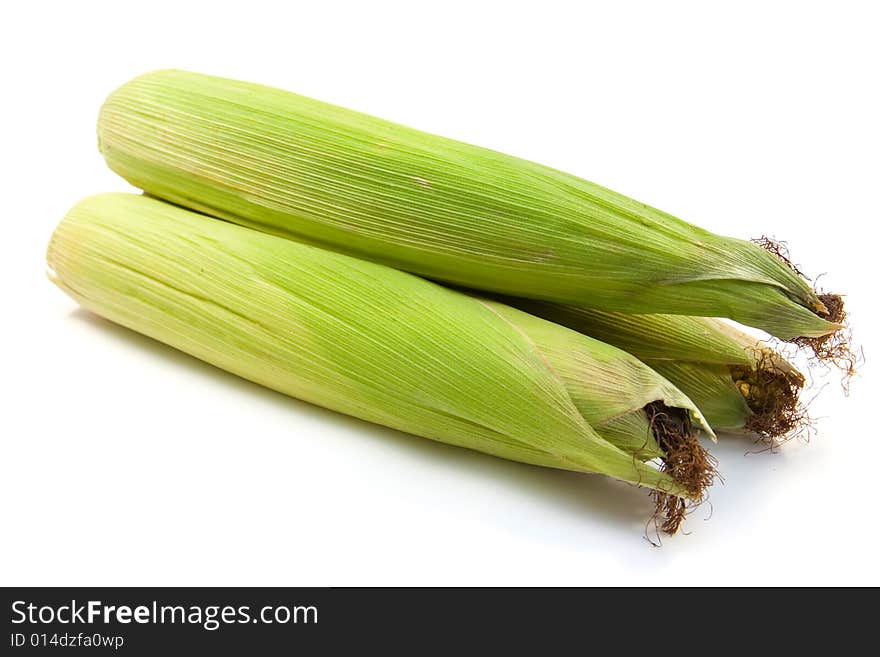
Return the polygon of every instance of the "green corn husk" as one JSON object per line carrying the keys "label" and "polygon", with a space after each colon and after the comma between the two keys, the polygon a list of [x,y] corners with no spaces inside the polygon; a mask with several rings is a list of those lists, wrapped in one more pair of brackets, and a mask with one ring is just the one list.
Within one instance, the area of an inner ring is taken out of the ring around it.
{"label": "green corn husk", "polygon": [[425,133],[290,93],[258,85],[167,69],[147,74],[125,84],[107,99],[98,121],[99,147],[109,166],[132,184],[159,198],[261,230],[306,240],[438,280],[475,289],[628,313],[663,313],[725,317],[763,329],[781,339],[819,339],[840,329],[837,296],[831,313],[820,298],[791,267],[755,244],[714,234],[590,182],[535,163]]}
{"label": "green corn husk", "polygon": [[668,407],[687,409],[690,421],[705,430],[714,441],[715,436],[698,407],[670,382],[621,349],[493,300],[478,300],[523,332],[539,351],[553,371],[559,376],[575,406],[586,421],[606,440],[643,460],[663,457],[663,451],[652,436],[651,419],[644,409],[654,401],[661,401]]}
{"label": "green corn husk", "polygon": [[[652,488],[658,508],[668,514],[663,528],[674,531],[683,514],[684,499],[699,500],[712,476],[712,463],[695,439],[690,426],[713,435],[693,403],[666,380],[626,352],[496,302],[475,298],[391,268],[219,221],[141,195],[105,194],[86,199],[74,207],[56,229],[46,255],[53,281],[87,309],[252,381],[318,405],[407,432],[521,462],[581,472],[596,472]],[[660,456],[662,464],[642,462]],[[703,465],[694,469],[694,455]]]}
{"label": "green corn husk", "polygon": [[806,418],[798,396],[805,382],[804,377],[781,355],[752,337],[719,320],[708,318],[671,315],[631,315],[605,312],[565,305],[517,299],[507,299],[523,310],[614,345],[634,355],[669,380],[695,402],[715,430],[754,432],[771,441],[791,434],[802,426]]}

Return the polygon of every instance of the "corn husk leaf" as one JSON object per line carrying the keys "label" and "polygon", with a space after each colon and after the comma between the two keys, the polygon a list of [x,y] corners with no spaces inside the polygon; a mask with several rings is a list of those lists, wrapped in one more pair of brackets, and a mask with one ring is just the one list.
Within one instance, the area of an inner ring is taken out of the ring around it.
{"label": "corn husk leaf", "polygon": [[287,92],[258,85],[180,71],[157,71],[132,80],[113,93],[102,108],[98,124],[99,146],[109,166],[134,185],[157,197],[261,230],[307,240],[445,282],[488,291],[627,313],[663,313],[728,317],[786,339],[827,335],[841,327],[820,317],[828,311],[814,291],[785,263],[753,243],[716,235],[586,180],[534,163],[429,134]]}
{"label": "corn husk leaf", "polygon": [[652,402],[660,400],[665,406],[686,410],[692,424],[715,440],[714,433],[693,401],[668,380],[623,350],[499,302],[483,300],[489,306],[523,331],[546,358],[549,365],[560,377],[579,412],[598,433],[621,448],[648,458],[661,456],[662,452],[654,440],[644,408]]}
{"label": "corn husk leaf", "polygon": [[805,412],[799,405],[798,394],[806,380],[783,356],[755,338],[720,320],[711,318],[656,314],[652,315],[631,315],[598,311],[572,306],[518,299],[506,299],[521,309],[626,350],[668,379],[697,405],[715,430],[733,431],[752,430],[774,439],[798,429]]}

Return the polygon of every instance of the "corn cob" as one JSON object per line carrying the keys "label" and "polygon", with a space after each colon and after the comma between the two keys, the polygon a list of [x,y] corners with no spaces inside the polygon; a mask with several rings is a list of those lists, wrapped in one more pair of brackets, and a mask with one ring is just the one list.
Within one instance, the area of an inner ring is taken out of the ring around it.
{"label": "corn cob", "polygon": [[709,318],[669,315],[630,315],[598,311],[559,304],[517,299],[507,299],[521,309],[621,348],[634,355],[672,382],[695,402],[715,430],[753,432],[772,442],[801,428],[806,420],[805,411],[797,398],[806,380],[784,357],[756,339],[719,320]]}
{"label": "corn cob", "polygon": [[780,339],[819,344],[841,328],[842,306],[834,295],[819,297],[793,268],[755,244],[714,234],[590,182],[538,164],[428,134],[290,93],[262,86],[181,71],[167,70],[146,74],[123,85],[106,100],[98,121],[99,147],[109,166],[132,184],[157,197],[251,227],[314,242],[441,281],[482,290],[626,313],[663,313],[725,317],[763,329]]}
{"label": "corn cob", "polygon": [[[580,472],[597,472],[650,488],[667,531],[674,531],[683,517],[686,500],[698,501],[712,478],[713,463],[692,433],[701,427],[712,436],[697,408],[674,386],[626,352],[496,302],[479,299],[387,267],[212,219],[148,197],[109,193],[81,201],[67,215],[53,234],[47,255],[52,281],[86,308],[240,376],[311,403],[414,434],[521,462]],[[660,456],[660,466],[643,461]]]}

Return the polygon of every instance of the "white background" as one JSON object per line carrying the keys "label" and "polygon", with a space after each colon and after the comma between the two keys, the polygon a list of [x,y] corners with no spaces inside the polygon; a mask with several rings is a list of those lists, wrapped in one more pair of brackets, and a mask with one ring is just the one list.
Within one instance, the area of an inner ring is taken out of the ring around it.
{"label": "white background", "polygon": [[[3,344],[0,479],[0,585],[676,584],[878,584],[878,389],[876,367],[880,123],[878,21],[870,3],[643,3],[366,3],[191,3],[15,3],[4,10],[2,49],[3,212],[2,243]],[[686,532],[653,549],[642,537],[650,508],[645,492],[596,477],[540,470],[433,443],[323,411],[259,388],[83,312],[44,278],[43,251],[54,225],[77,199],[96,192],[129,189],[104,166],[96,148],[94,121],[103,98],[127,78],[162,67],[175,67],[267,83],[548,164],[599,182],[715,231],[746,238],[766,234],[787,240],[797,262],[832,291],[844,292],[867,361],[845,399],[834,376],[817,379],[828,385],[812,407],[818,429],[810,444],[792,442],[777,454],[749,454],[750,441],[725,436],[715,450],[726,482],[712,491],[713,516],[701,508],[685,523]]]}

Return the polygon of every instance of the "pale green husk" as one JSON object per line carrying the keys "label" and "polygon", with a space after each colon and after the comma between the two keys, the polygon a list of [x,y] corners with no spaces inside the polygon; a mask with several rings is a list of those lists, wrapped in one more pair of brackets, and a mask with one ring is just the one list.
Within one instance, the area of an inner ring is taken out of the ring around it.
{"label": "pale green husk", "polygon": [[563,329],[560,325],[529,314],[505,304],[492,301],[483,301],[523,331],[547,359],[550,365],[562,379],[577,409],[598,433],[621,448],[646,458],[663,455],[651,435],[648,419],[642,409],[652,401],[661,400],[665,405],[688,410],[691,421],[714,439],[714,434],[703,417],[702,411],[679,389],[633,356],[609,344],[604,343],[576,331]]}
{"label": "pale green husk", "polygon": [[803,376],[781,355],[757,339],[718,319],[665,314],[633,315],[601,311],[566,305],[519,299],[507,299],[519,308],[618,347],[632,354],[661,374],[694,401],[715,430],[744,431],[755,414],[737,380],[743,371],[771,370],[785,375],[789,382],[803,384]]}
{"label": "pale green husk", "polygon": [[98,121],[99,146],[110,167],[134,185],[157,197],[261,230],[312,241],[431,278],[481,290],[629,313],[663,313],[726,317],[761,328],[782,339],[825,335],[840,327],[817,316],[826,310],[814,291],[784,263],[753,243],[712,234],[667,214],[580,178],[517,158],[432,135],[290,93],[253,84],[168,69],[144,75],[122,86],[107,99]]}
{"label": "pale green husk", "polygon": [[645,459],[662,454],[641,417],[643,405],[659,399],[684,410],[712,436],[693,403],[663,378],[625,352],[498,303],[469,296],[394,269],[205,217],[151,198],[125,194],[105,194],[88,198],[73,207],[54,233],[47,254],[52,280],[86,308],[245,378],[309,402],[410,433],[526,463],[582,472],[596,472],[677,495],[695,497]]}

